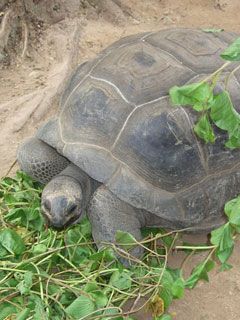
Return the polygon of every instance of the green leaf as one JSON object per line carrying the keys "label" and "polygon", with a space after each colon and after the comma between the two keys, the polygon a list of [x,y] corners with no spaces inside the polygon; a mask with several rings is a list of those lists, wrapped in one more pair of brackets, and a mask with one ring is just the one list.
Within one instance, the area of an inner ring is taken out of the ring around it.
{"label": "green leaf", "polygon": [[121,231],[117,231],[115,237],[115,239],[118,245],[124,247],[125,249],[129,249],[136,245],[136,240],[130,233]]}
{"label": "green leaf", "polygon": [[73,228],[78,230],[81,235],[86,239],[86,238],[89,239],[91,238],[91,235],[92,229],[90,221],[89,222],[88,218],[84,217],[79,224],[75,225]]}
{"label": "green leaf", "polygon": [[0,243],[0,259],[5,257],[6,256],[10,255],[9,254],[9,253]]}
{"label": "green leaf", "polygon": [[161,297],[164,302],[164,310],[171,304],[173,297],[172,289],[174,281],[173,282],[173,278],[170,272],[167,270],[163,268],[152,268],[151,273],[156,275],[156,278],[153,278],[154,281],[158,282],[160,277],[160,285],[159,296]]}
{"label": "green leaf", "polygon": [[17,313],[16,307],[9,303],[5,302],[4,301],[1,305],[0,312],[0,320],[4,320],[11,316],[12,316]]}
{"label": "green leaf", "polygon": [[111,248],[104,248],[99,251],[99,252],[92,254],[89,258],[90,260],[99,261],[99,262],[103,261],[110,262],[116,260],[116,256],[113,249]]}
{"label": "green leaf", "polygon": [[236,198],[231,200],[226,203],[224,209],[225,212],[228,217],[230,224],[234,226],[240,227],[240,197],[238,197]]}
{"label": "green leaf", "polygon": [[210,117],[217,127],[228,132],[230,140],[227,142],[227,146],[233,148],[240,146],[240,116],[234,108],[229,94],[227,91],[224,91],[214,97],[211,107]]}
{"label": "green leaf", "polygon": [[209,28],[204,28],[201,30],[207,33],[218,33],[224,31],[224,29]]}
{"label": "green leaf", "polygon": [[240,61],[240,38],[237,38],[230,46],[221,53],[221,57],[225,60],[232,61]]}
{"label": "green leaf", "polygon": [[88,282],[84,288],[84,291],[90,294],[93,298],[97,307],[98,308],[102,308],[106,306],[108,302],[108,298],[105,294],[105,293],[101,291],[97,283],[98,282]]}
{"label": "green leaf", "polygon": [[23,253],[25,250],[25,245],[21,237],[13,230],[7,228],[7,229],[2,230],[0,233],[0,244],[10,253],[15,255],[19,255]]}
{"label": "green leaf", "polygon": [[210,260],[208,261],[206,263],[206,261],[199,263],[193,270],[191,275],[185,282],[185,287],[190,288],[194,288],[199,280],[202,280],[209,281],[208,274],[208,272],[212,270],[213,269],[215,264],[214,263],[214,262]]}
{"label": "green leaf", "polygon": [[35,306],[34,307],[34,312],[33,319],[35,320],[44,319],[48,320],[49,319],[46,312],[45,313],[44,303],[40,298],[40,297],[34,294],[31,294],[30,298],[32,302],[33,302]]}
{"label": "green leaf", "polygon": [[221,263],[225,263],[228,259],[232,253],[234,245],[233,236],[233,231],[232,227],[229,222],[222,226],[217,229],[212,231],[211,234],[211,243],[217,246],[216,256],[218,257],[221,262]]}
{"label": "green leaf", "polygon": [[213,130],[213,129],[210,123],[207,115],[206,114],[200,117],[200,118],[194,127],[194,132],[202,139],[207,143],[214,143],[215,141],[215,136]]}
{"label": "green leaf", "polygon": [[40,210],[39,205],[35,209],[34,207],[25,209],[25,220],[23,221],[23,225],[27,227],[28,227],[28,229],[36,231],[40,231],[43,230],[45,222]]}
{"label": "green leaf", "polygon": [[172,320],[172,317],[169,315],[165,314],[159,317],[155,317],[154,320]]}
{"label": "green leaf", "polygon": [[24,275],[24,279],[17,285],[17,289],[19,290],[22,295],[25,295],[30,293],[30,290],[32,286],[33,282],[33,273],[31,271],[27,271]]}
{"label": "green leaf", "polygon": [[[107,309],[104,310],[103,315],[105,315],[108,317],[104,317],[100,319],[103,320],[109,320],[111,319],[110,315],[115,315],[119,313],[120,312],[119,309],[115,308],[117,307],[114,308],[114,307],[110,305]],[[114,320],[127,320],[120,316],[115,318],[114,316]],[[129,319],[127,318],[129,320],[131,319],[129,317]]]}
{"label": "green leaf", "polygon": [[60,294],[62,292],[62,288],[58,285],[54,284],[49,284],[48,287],[48,294],[51,295],[56,294]]}
{"label": "green leaf", "polygon": [[[163,268],[159,268],[157,272],[159,272],[161,279],[161,284],[165,287],[169,289],[171,289],[173,284],[174,283],[173,278],[170,272],[167,270]],[[162,275],[162,271],[163,269],[163,273]],[[156,273],[156,268],[155,271]]]}
{"label": "green leaf", "polygon": [[222,263],[220,269],[220,271],[226,271],[232,269],[233,266],[227,263]]}
{"label": "green leaf", "polygon": [[83,237],[83,236],[80,229],[76,227],[72,227],[74,228],[70,228],[67,232],[66,236],[66,240],[68,244],[80,243],[80,242]]}
{"label": "green leaf", "polygon": [[91,252],[90,248],[87,246],[80,246],[76,245],[79,244],[83,241],[86,241],[82,232],[82,229],[79,225],[68,230],[66,236],[66,244],[69,245],[75,245],[74,247],[70,248],[68,248],[69,260],[73,263],[78,265],[84,262],[90,256]]}
{"label": "green leaf", "polygon": [[185,286],[184,281],[182,278],[178,278],[173,284],[171,290],[172,288],[172,291],[173,297],[178,299],[182,298],[184,294],[184,290]]}
{"label": "green leaf", "polygon": [[[152,278],[155,282],[159,282],[159,280],[161,280],[160,283],[162,286],[170,290],[171,290],[172,287],[174,282],[173,278],[170,271],[163,268],[151,268],[150,272],[149,273],[151,274]],[[156,277],[153,277],[154,276]]]}
{"label": "green leaf", "polygon": [[33,246],[32,251],[33,255],[37,255],[41,254],[45,252],[47,252],[48,249],[46,245],[44,244],[40,244],[42,243],[38,244],[37,244]]}
{"label": "green leaf", "polygon": [[159,293],[159,295],[162,299],[164,302],[164,310],[166,310],[170,305],[172,303],[173,297],[172,291],[167,288],[163,287],[162,287]]}
{"label": "green leaf", "polygon": [[126,290],[130,288],[131,288],[132,283],[131,274],[129,271],[125,270],[124,270],[121,272],[117,270],[113,272],[110,278],[109,284],[113,285],[112,286],[117,288],[121,290]]}
{"label": "green leaf", "polygon": [[232,228],[230,224],[228,223],[227,223],[222,226],[216,229],[211,232],[211,243],[214,245],[218,246],[218,247],[220,251],[224,251],[226,249],[232,248],[234,244],[233,239],[232,232]]}
{"label": "green leaf", "polygon": [[171,248],[172,245],[174,241],[174,237],[169,235],[170,236],[165,236],[161,238],[161,240],[163,243],[168,249]]}
{"label": "green leaf", "polygon": [[168,267],[167,270],[171,275],[174,281],[175,281],[179,278],[181,278],[182,270],[179,268],[172,268]]}
{"label": "green leaf", "polygon": [[84,290],[85,292],[90,293],[96,291],[100,290],[99,289],[99,287],[97,283],[97,282],[89,282],[85,285]]}
{"label": "green leaf", "polygon": [[107,305],[108,301],[108,297],[102,292],[98,290],[99,291],[91,292],[91,295],[94,299],[96,305],[98,309],[103,308]]}
{"label": "green leaf", "polygon": [[200,102],[198,103],[197,103],[193,105],[193,109],[198,112],[206,111],[206,110],[210,109],[211,105],[210,103],[206,103]]}
{"label": "green leaf", "polygon": [[69,306],[73,301],[76,297],[75,296],[72,292],[66,291],[61,295],[60,302],[61,304],[65,306]]}
{"label": "green leaf", "polygon": [[30,308],[26,308],[22,310],[18,315],[16,319],[17,320],[26,320],[28,317],[31,311],[31,310]]}
{"label": "green leaf", "polygon": [[205,82],[201,82],[199,83],[195,83],[187,85],[181,87],[175,86],[171,88],[169,94],[170,92],[171,102],[175,105],[194,105],[199,104],[199,102],[206,104],[207,101],[212,98],[213,93],[211,88],[209,84]]}
{"label": "green leaf", "polygon": [[145,238],[149,236],[155,236],[160,233],[163,234],[161,233],[166,233],[166,232],[163,228],[151,227],[145,227],[141,228],[141,233],[144,239]]}
{"label": "green leaf", "polygon": [[229,139],[225,144],[226,147],[232,149],[239,148],[240,146],[240,127],[238,126],[236,130],[232,132],[229,132]]}
{"label": "green leaf", "polygon": [[95,311],[96,309],[96,307],[94,303],[89,297],[82,295],[81,295],[71,303],[65,310],[66,314],[74,318],[75,319],[80,319],[89,315]]}
{"label": "green leaf", "polygon": [[30,230],[36,230],[40,231],[43,229],[44,221],[42,216],[40,212],[39,204],[39,200],[37,203],[31,204],[33,206],[28,208],[27,207],[19,208],[14,208],[10,209],[8,213],[4,216],[5,220],[10,222],[16,225],[25,227],[29,229]]}
{"label": "green leaf", "polygon": [[233,245],[231,248],[227,248],[223,250],[218,249],[216,252],[216,255],[219,259],[221,263],[226,263],[226,262],[229,258],[231,255],[233,251]]}
{"label": "green leaf", "polygon": [[211,106],[211,113],[210,115],[216,126],[223,130],[230,131],[234,131],[239,124],[240,118],[240,116],[236,111],[233,106],[229,93],[227,91],[223,91],[215,96],[214,97],[213,102]]}

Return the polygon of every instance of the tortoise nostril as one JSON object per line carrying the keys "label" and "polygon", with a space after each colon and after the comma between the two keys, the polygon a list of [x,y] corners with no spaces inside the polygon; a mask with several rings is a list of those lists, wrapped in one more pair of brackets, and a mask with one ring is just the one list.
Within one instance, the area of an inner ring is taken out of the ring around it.
{"label": "tortoise nostril", "polygon": [[73,204],[68,208],[67,213],[67,214],[71,214],[76,210],[77,206],[76,204]]}

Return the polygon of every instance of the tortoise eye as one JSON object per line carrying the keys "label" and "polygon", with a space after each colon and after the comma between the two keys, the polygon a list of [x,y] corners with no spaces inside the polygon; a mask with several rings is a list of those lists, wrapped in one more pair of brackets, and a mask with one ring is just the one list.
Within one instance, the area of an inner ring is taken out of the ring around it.
{"label": "tortoise eye", "polygon": [[51,208],[51,204],[50,201],[47,200],[43,202],[42,205],[43,209],[44,209],[49,212],[50,212]]}
{"label": "tortoise eye", "polygon": [[76,204],[73,204],[68,208],[67,213],[70,214],[71,214],[76,210],[77,206]]}

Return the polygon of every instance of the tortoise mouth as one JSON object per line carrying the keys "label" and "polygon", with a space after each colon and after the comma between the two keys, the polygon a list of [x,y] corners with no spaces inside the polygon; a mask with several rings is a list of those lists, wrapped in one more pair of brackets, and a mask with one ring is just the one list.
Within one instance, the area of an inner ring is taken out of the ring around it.
{"label": "tortoise mouth", "polygon": [[78,213],[69,219],[64,223],[62,222],[64,221],[60,221],[54,222],[52,221],[49,216],[43,213],[45,220],[46,227],[51,227],[57,230],[62,230],[72,225],[76,224],[81,220],[82,214],[82,210],[79,210]]}
{"label": "tortoise mouth", "polygon": [[74,216],[68,220],[64,226],[65,227],[67,227],[74,224],[77,224],[80,220],[82,216],[82,210],[79,210],[77,214],[77,215]]}

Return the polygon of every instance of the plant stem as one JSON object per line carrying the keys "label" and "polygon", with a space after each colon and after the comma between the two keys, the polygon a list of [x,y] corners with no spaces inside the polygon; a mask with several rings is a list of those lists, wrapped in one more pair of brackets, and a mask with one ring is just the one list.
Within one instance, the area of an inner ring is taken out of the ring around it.
{"label": "plant stem", "polygon": [[223,70],[232,63],[230,62],[232,61],[228,61],[225,63],[219,68],[214,72],[201,81],[202,82],[206,82],[210,80],[219,73]]}
{"label": "plant stem", "polygon": [[173,249],[180,250],[208,250],[215,249],[216,247],[215,245],[209,246],[182,246],[178,245],[180,246],[175,246],[175,248]]}

